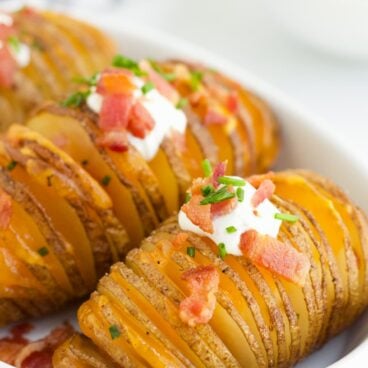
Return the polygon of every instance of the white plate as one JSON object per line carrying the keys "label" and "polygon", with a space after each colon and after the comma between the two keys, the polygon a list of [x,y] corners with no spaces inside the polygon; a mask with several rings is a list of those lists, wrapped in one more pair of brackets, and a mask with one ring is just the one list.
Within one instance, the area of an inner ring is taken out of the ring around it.
{"label": "white plate", "polygon": [[[314,170],[332,179],[346,189],[349,193],[361,207],[368,211],[368,199],[366,192],[368,185],[368,172],[362,170],[362,165],[357,158],[353,156],[344,142],[332,131],[326,130],[322,121],[301,108],[291,99],[255,76],[223,59],[200,48],[154,30],[143,27],[119,23],[110,19],[93,19],[90,15],[88,20],[92,21],[104,29],[119,42],[120,50],[127,55],[138,58],[146,57],[163,58],[183,58],[200,61],[232,76],[264,98],[271,104],[281,123],[283,135],[283,148],[278,168],[304,168]],[[315,353],[298,365],[299,368],[324,368],[328,366],[333,368],[352,367],[357,368],[366,366],[364,358],[368,359],[368,313],[366,313],[359,322],[339,336],[331,341],[322,349]],[[36,322],[36,329],[29,337],[37,338],[43,335],[51,328],[68,319],[73,321],[73,310],[68,311]],[[0,330],[0,334],[5,334],[6,330]]]}

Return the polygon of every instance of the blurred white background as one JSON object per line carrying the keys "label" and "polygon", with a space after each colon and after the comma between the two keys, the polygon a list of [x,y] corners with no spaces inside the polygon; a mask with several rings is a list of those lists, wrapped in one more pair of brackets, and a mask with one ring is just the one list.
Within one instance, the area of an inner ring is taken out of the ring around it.
{"label": "blurred white background", "polygon": [[[308,109],[324,118],[331,128],[337,131],[351,146],[364,162],[368,151],[368,61],[354,61],[341,55],[338,57],[323,51],[309,47],[283,30],[269,13],[275,13],[275,9],[269,9],[268,1],[252,0],[98,0],[51,0],[46,2],[53,7],[65,7],[82,14],[99,12],[104,17],[119,18],[122,23],[129,21],[160,29],[200,45],[227,58],[260,76],[300,102]],[[342,2],[352,4],[350,0],[318,0],[321,4],[327,2],[331,5],[330,16],[334,17],[335,6]],[[316,19],[323,20],[322,14],[316,14]],[[343,23],[340,27],[350,27],[350,23]],[[326,23],[330,19],[324,9]],[[283,22],[287,19],[285,7]],[[311,27],[321,27],[317,24],[310,24]],[[331,38],[331,44],[339,41]],[[361,1],[367,0],[353,0],[354,4]],[[297,0],[302,5],[304,0]],[[364,26],[368,28],[368,22]]]}

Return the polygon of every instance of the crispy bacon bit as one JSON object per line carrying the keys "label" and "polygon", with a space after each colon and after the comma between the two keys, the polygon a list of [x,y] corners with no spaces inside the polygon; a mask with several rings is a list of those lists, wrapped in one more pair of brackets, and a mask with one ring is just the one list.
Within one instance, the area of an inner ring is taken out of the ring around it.
{"label": "crispy bacon bit", "polygon": [[183,280],[187,281],[190,292],[190,296],[184,299],[180,304],[179,311],[179,315],[182,321],[192,327],[193,327],[197,324],[204,324],[209,322],[213,315],[216,305],[216,292],[218,291],[219,281],[219,274],[217,269],[212,264],[207,266],[199,266],[196,268],[186,271],[182,276]]}
{"label": "crispy bacon bit", "polygon": [[[234,197],[211,205],[211,213],[212,217],[222,216],[227,214],[233,211],[237,204],[237,199]],[[229,191],[233,192],[233,190],[229,188]]]}
{"label": "crispy bacon bit", "polygon": [[257,190],[254,194],[251,200],[252,205],[256,208],[257,207],[265,200],[270,198],[273,194],[275,190],[275,186],[273,182],[271,180],[267,179],[261,183],[261,184]]}
{"label": "crispy bacon bit", "polygon": [[164,79],[160,74],[155,71],[147,60],[144,60],[140,62],[140,68],[144,71],[148,73],[148,79],[154,84],[156,89],[164,96],[168,99],[175,104],[179,101],[179,97],[180,97],[177,91],[171,86],[169,82]]}
{"label": "crispy bacon bit", "polygon": [[267,235],[262,235],[254,230],[249,230],[242,234],[240,248],[244,256],[246,256],[250,261],[271,271],[303,287],[310,268],[310,262],[307,256],[301,253],[291,246],[285,244]]}
{"label": "crispy bacon bit", "polygon": [[12,214],[12,204],[11,197],[4,191],[0,189],[0,229],[6,230],[9,226]]}
{"label": "crispy bacon bit", "polygon": [[264,181],[268,179],[272,181],[275,175],[276,174],[272,171],[267,172],[269,173],[263,174],[253,175],[247,178],[247,181],[256,188],[258,188],[261,184]]}
{"label": "crispy bacon bit", "polygon": [[177,249],[181,249],[182,248],[186,245],[189,235],[188,233],[183,232],[179,232],[175,237],[172,243],[173,247]]}
{"label": "crispy bacon bit", "polygon": [[204,118],[204,124],[207,125],[219,125],[226,124],[228,120],[227,120],[226,116],[212,108],[208,108]]}
{"label": "crispy bacon bit", "polygon": [[239,97],[237,91],[234,90],[230,92],[227,98],[227,106],[229,110],[233,113],[235,113],[238,111],[239,107]]}
{"label": "crispy bacon bit", "polygon": [[208,233],[213,233],[213,225],[211,217],[211,205],[201,205],[200,203],[203,198],[202,195],[194,194],[188,203],[187,203],[182,206],[182,210],[187,216],[193,224],[200,227],[204,231]]}
{"label": "crispy bacon bit", "polygon": [[98,145],[108,148],[113,151],[116,152],[124,152],[128,150],[128,142],[127,135],[125,131],[111,131],[106,133],[105,133],[102,138],[97,140]]}
{"label": "crispy bacon bit", "polygon": [[129,119],[128,129],[133,135],[141,139],[145,138],[148,133],[154,128],[155,122],[151,116],[142,103],[138,102],[133,106]]}
{"label": "crispy bacon bit", "polygon": [[224,161],[217,164],[216,165],[213,171],[212,182],[212,183],[215,188],[219,185],[218,180],[218,178],[225,175],[227,166],[227,161]]}
{"label": "crispy bacon bit", "polygon": [[0,24],[0,85],[4,87],[9,88],[13,85],[14,81],[15,74],[18,68],[17,62],[12,55],[7,45],[9,37],[11,37],[15,32],[13,25]]}
{"label": "crispy bacon bit", "polygon": [[126,70],[111,69],[105,69],[101,74],[98,82],[96,92],[105,95],[129,95],[134,91],[135,87],[131,79],[132,74]]}
{"label": "crispy bacon bit", "polygon": [[115,94],[111,95],[105,95],[103,101],[99,119],[99,125],[102,130],[106,132],[107,131],[123,129],[127,127],[129,121],[129,117],[133,103],[132,97],[127,95],[120,95]]}

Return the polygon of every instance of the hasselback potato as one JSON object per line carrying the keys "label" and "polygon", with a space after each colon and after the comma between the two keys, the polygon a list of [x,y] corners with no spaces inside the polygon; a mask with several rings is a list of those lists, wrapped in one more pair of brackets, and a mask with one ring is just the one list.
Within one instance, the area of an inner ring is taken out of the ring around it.
{"label": "hasselback potato", "polygon": [[217,166],[212,175],[208,162],[205,166],[208,177],[194,181],[179,215],[170,219],[143,241],[140,247],[129,252],[124,263],[115,264],[108,275],[103,277],[89,300],[82,305],[77,316],[84,336],[75,336],[60,347],[54,355],[54,367],[84,366],[97,367],[285,367],[291,366],[349,325],[367,306],[367,276],[368,256],[367,218],[334,183],[311,172],[297,170],[250,177],[246,183],[239,178],[224,176],[223,165]]}
{"label": "hasselback potato", "polygon": [[35,10],[30,8],[24,8],[13,13],[5,13],[0,10],[0,42],[4,46],[0,48],[0,131],[4,131],[6,127],[15,122],[22,124],[33,107],[47,99],[56,99],[72,91],[75,87],[75,78],[92,74],[109,64],[116,50],[112,41],[92,26],[63,14]]}

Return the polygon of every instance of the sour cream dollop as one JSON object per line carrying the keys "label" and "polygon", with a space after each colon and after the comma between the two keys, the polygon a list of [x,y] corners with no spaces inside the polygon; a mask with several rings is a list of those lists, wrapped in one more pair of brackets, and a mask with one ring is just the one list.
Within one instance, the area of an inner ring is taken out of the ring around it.
{"label": "sour cream dollop", "polygon": [[[239,245],[240,245],[241,235],[245,232],[252,229],[263,235],[268,235],[274,238],[277,238],[282,221],[275,218],[275,214],[281,212],[272,204],[270,200],[266,199],[254,209],[251,200],[256,190],[248,181],[244,188],[244,200],[241,202],[237,201],[235,208],[228,214],[213,217],[213,225],[214,233],[209,233],[204,231],[199,227],[191,222],[186,213],[180,210],[178,217],[179,225],[182,230],[189,231],[209,238],[217,244],[224,243],[227,253],[238,256],[242,255]],[[230,227],[233,227],[237,230],[231,233],[226,230]],[[237,177],[234,178],[242,179]]]}
{"label": "sour cream dollop", "polygon": [[[154,120],[155,124],[153,129],[142,139],[134,136],[128,132],[128,140],[137,150],[142,155],[146,161],[151,161],[155,156],[159,148],[165,137],[169,135],[172,129],[177,131],[181,134],[185,133],[187,122],[186,117],[182,110],[178,109],[165,97],[156,89],[152,89],[144,95],[141,89],[145,82],[141,79],[134,76],[133,81],[136,88],[133,94],[136,101],[139,100]],[[98,115],[101,111],[103,100],[103,96],[96,92],[96,88],[93,87],[92,92],[87,99],[87,106]]]}

